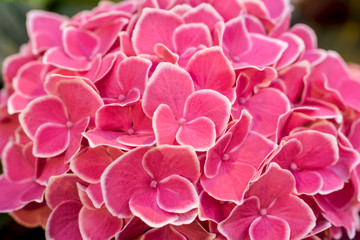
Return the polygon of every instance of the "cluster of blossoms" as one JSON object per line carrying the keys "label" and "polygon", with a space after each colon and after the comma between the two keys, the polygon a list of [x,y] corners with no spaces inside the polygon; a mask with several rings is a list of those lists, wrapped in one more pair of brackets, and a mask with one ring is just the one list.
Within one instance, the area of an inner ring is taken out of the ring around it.
{"label": "cluster of blossoms", "polygon": [[48,239],[189,239],[193,240],[216,239],[293,239],[354,238],[360,226],[359,212],[360,208],[360,70],[355,66],[347,66],[337,53],[318,49],[314,32],[308,26],[300,24],[290,27],[291,6],[288,0],[129,0],[117,4],[103,1],[93,11],[83,11],[71,18],[41,11],[30,11],[27,17],[27,29],[30,40],[18,53],[6,59],[3,66],[4,87],[0,96],[0,148],[3,173],[0,177],[0,212],[8,212],[17,221],[27,227],[43,226]]}

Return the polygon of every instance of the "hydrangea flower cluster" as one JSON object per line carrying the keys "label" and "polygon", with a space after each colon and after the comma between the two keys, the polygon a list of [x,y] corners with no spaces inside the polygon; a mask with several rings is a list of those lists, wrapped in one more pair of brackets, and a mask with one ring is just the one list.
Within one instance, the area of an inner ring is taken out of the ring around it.
{"label": "hydrangea flower cluster", "polygon": [[353,239],[359,227],[360,193],[360,80],[358,68],[347,65],[337,53],[317,48],[315,32],[306,25],[298,24],[290,27],[291,8],[289,0],[128,0],[117,4],[104,1],[91,11],[83,11],[71,18],[39,10],[30,11],[27,16],[27,29],[30,41],[16,54],[7,58],[3,66],[4,87],[0,97],[0,148],[3,172],[0,178],[0,211],[9,213],[19,223],[28,227],[43,226],[48,239],[219,239],[305,239],[341,238],[343,234]]}

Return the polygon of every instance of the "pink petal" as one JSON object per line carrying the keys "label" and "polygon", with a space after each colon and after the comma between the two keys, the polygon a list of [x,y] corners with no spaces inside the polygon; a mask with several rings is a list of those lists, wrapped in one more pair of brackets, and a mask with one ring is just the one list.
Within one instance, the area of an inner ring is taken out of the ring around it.
{"label": "pink petal", "polygon": [[100,181],[100,178],[103,172],[106,168],[113,160],[105,147],[101,147],[91,148],[87,147],[87,148],[82,149],[70,163],[70,166],[73,172],[82,179],[90,183],[96,183]]}
{"label": "pink petal", "polygon": [[268,214],[278,217],[286,221],[290,228],[290,239],[299,239],[303,238],[315,227],[315,223],[316,219],[312,210],[305,202],[298,197],[291,195],[284,195],[278,197],[269,209],[267,209]]}
{"label": "pink petal", "polygon": [[299,23],[301,24],[296,24],[289,30],[293,33],[300,37],[303,41],[305,45],[305,48],[308,50],[317,48],[317,38],[315,33],[313,29],[312,29],[307,25],[303,24]]}
{"label": "pink petal", "polygon": [[200,204],[198,210],[199,219],[203,221],[207,220],[211,220],[217,223],[218,224],[219,223],[229,216],[231,212],[234,208],[236,205],[233,203],[229,202],[225,202],[219,201],[215,199],[209,195],[204,191],[199,195],[200,200]]}
{"label": "pink petal", "polygon": [[186,179],[178,175],[171,175],[161,180],[158,185],[157,190],[157,194],[156,201],[159,207],[164,210],[168,212],[180,213],[184,213],[198,207],[199,203],[199,199],[197,193],[193,184]]}
{"label": "pink petal", "polygon": [[240,56],[244,55],[247,52],[252,48],[252,44],[251,39],[246,29],[245,22],[243,17],[238,17],[233,19],[232,19],[226,23],[223,37],[222,42],[223,40],[223,48],[225,53],[230,56],[230,59],[236,62],[240,60]]}
{"label": "pink petal", "polygon": [[57,90],[60,97],[63,101],[68,111],[70,118],[71,122],[75,122],[85,117],[89,116],[91,117],[95,117],[95,113],[97,109],[103,105],[103,102],[100,96],[95,92],[93,88],[80,79],[71,79],[73,80],[60,81],[57,86]]}
{"label": "pink petal", "polygon": [[[262,208],[266,208],[272,203],[275,198],[284,194],[288,194],[292,193],[295,187],[295,180],[293,176],[289,171],[281,169],[276,163],[271,163],[266,173],[261,176],[257,181],[253,183],[249,189],[248,194],[250,196],[256,196],[259,198]],[[267,186],[270,181],[272,183],[271,187]]]}
{"label": "pink petal", "polygon": [[136,196],[134,196],[130,199],[129,204],[131,211],[134,215],[138,217],[148,225],[151,227],[159,228],[168,224],[174,221],[178,218],[177,214],[167,212],[161,209],[158,205],[156,201],[156,190],[152,189],[146,192]]}
{"label": "pink petal", "polygon": [[66,164],[64,160],[64,154],[55,157],[49,158],[37,158],[36,181],[40,184],[44,185],[48,185],[49,180],[52,176],[56,176],[61,175],[65,173],[69,170],[69,164]]}
{"label": "pink petal", "polygon": [[236,162],[223,162],[219,170],[218,174],[214,177],[209,179],[204,176],[201,179],[201,184],[206,192],[211,196],[218,200],[235,202],[237,204],[241,204],[243,201],[245,192],[251,179],[252,179],[256,172],[254,168],[250,165]]}
{"label": "pink petal", "polygon": [[300,194],[304,194],[313,195],[319,192],[322,188],[323,184],[323,180],[320,174],[314,171],[293,171],[293,174],[296,180],[296,188],[298,193]]}
{"label": "pink petal", "polygon": [[286,221],[280,218],[273,216],[268,215],[264,217],[259,217],[254,220],[250,226],[249,231],[250,238],[256,240],[271,240],[275,238],[281,240],[291,239],[290,238],[290,228]]}
{"label": "pink petal", "polygon": [[154,132],[156,140],[159,145],[166,144],[174,144],[174,143],[176,139],[176,135],[180,127],[179,123],[178,122],[175,118],[169,106],[161,103],[154,113],[153,118],[153,124]]}
{"label": "pink petal", "polygon": [[185,102],[187,98],[194,90],[193,82],[189,74],[184,70],[174,65],[167,63],[160,63],[157,67],[150,79],[143,96],[143,100],[142,104],[144,112],[150,117],[152,117],[157,107],[161,104],[165,104],[169,106],[176,119],[182,117],[184,108]]}
{"label": "pink petal", "polygon": [[197,181],[200,175],[200,170],[199,161],[193,148],[186,146],[178,146],[162,145],[164,146],[159,146],[148,151],[145,155],[142,163],[145,171],[155,179],[159,181],[171,175],[176,174],[186,178],[193,183]]}
{"label": "pink petal", "polygon": [[134,147],[141,146],[151,146],[155,144],[156,140],[154,134],[151,132],[147,132],[149,133],[136,133],[132,135],[128,135],[126,134],[118,136],[116,139],[120,144],[123,144],[127,146],[136,146]]}
{"label": "pink petal", "polygon": [[252,222],[257,218],[259,213],[260,207],[259,199],[255,197],[247,198],[242,205],[238,205],[231,213],[229,217],[220,223],[218,226],[219,231],[228,239],[249,239],[249,228]]}
{"label": "pink petal", "polygon": [[187,238],[178,232],[170,225],[160,228],[156,228],[152,229],[144,234],[143,240],[152,240],[163,239],[182,240],[187,240]]}
{"label": "pink petal", "polygon": [[11,114],[17,113],[20,112],[26,108],[26,106],[35,98],[31,97],[25,96],[21,94],[14,92],[9,98],[7,103],[8,105],[8,113]]}
{"label": "pink petal", "polygon": [[10,181],[6,179],[4,175],[0,175],[0,212],[4,212],[2,213],[13,211],[19,209],[23,207],[28,203],[34,201],[39,202],[43,202],[43,193],[46,188],[42,186],[31,180],[26,182],[20,183],[15,183]]}
{"label": "pink petal", "polygon": [[91,130],[86,132],[85,131],[82,135],[89,141],[89,144],[92,148],[100,146],[108,146],[125,150],[129,150],[130,148],[121,143],[117,141],[117,138],[122,134],[118,132],[109,131],[95,130]]}
{"label": "pink petal", "polygon": [[186,24],[182,25],[175,29],[173,38],[174,44],[174,46],[177,52],[181,54],[191,47],[195,47],[196,48],[200,46],[210,47],[212,45],[212,41],[211,34],[207,26],[202,23],[192,23],[190,24]]}
{"label": "pink petal", "polygon": [[128,205],[130,198],[135,195],[135,196],[147,191],[148,188],[150,188],[149,183],[151,182],[151,178],[143,169],[141,164],[143,156],[149,149],[149,147],[144,147],[140,148],[137,148],[128,152],[117,159],[105,170],[101,178],[101,186],[103,193],[105,203],[108,209],[114,216],[123,217],[127,217],[132,216]]}
{"label": "pink petal", "polygon": [[221,48],[217,47],[211,47],[197,52],[192,56],[187,65],[188,72],[192,75],[196,88],[203,89],[212,89],[221,92],[226,90],[234,86],[235,82],[235,74],[231,65],[231,64],[222,52]]}
{"label": "pink petal", "polygon": [[50,64],[57,67],[69,70],[78,71],[85,71],[90,69],[91,65],[90,61],[84,60],[77,60],[69,58],[60,48],[56,47],[55,47],[46,51],[44,55],[43,62],[45,64]]}
{"label": "pink petal", "polygon": [[49,239],[59,240],[64,239],[82,239],[79,229],[78,216],[82,206],[80,202],[76,201],[66,201],[56,207],[51,214],[48,220],[45,233],[46,233],[46,238]]}
{"label": "pink petal", "polygon": [[216,135],[216,131],[214,123],[209,118],[205,117],[199,117],[195,119],[185,123],[184,125],[180,127],[176,135],[176,140],[182,145],[189,145],[193,147],[197,151],[206,151],[212,147],[215,143]]}
{"label": "pink petal", "polygon": [[9,215],[18,223],[28,228],[42,227],[44,230],[46,226],[46,223],[51,212],[51,209],[44,203],[38,203],[34,204],[34,202],[27,204],[24,208],[11,212]]}
{"label": "pink petal", "polygon": [[104,203],[103,192],[101,188],[101,184],[99,183],[95,183],[97,184],[93,184],[89,185],[87,189],[86,188],[86,193],[91,201],[95,208],[100,208],[103,204]]}
{"label": "pink petal", "polygon": [[120,231],[123,225],[123,220],[119,218],[113,216],[108,212],[106,208],[104,208],[97,210],[92,210],[85,207],[82,207],[79,213],[79,229],[83,238],[88,239],[92,239],[96,240],[107,239],[112,238],[116,233]]}
{"label": "pink petal", "polygon": [[154,47],[154,51],[156,55],[159,59],[159,61],[169,62],[170,63],[175,64],[177,63],[179,59],[179,55],[178,55],[170,50],[168,47],[163,44],[159,43],[156,43]]}
{"label": "pink petal", "polygon": [[220,15],[210,4],[202,3],[197,6],[188,10],[183,16],[184,21],[187,23],[202,23],[206,24],[209,29],[212,30],[214,29],[216,23],[217,23],[224,20],[223,19]]}
{"label": "pink petal", "polygon": [[300,38],[294,34],[288,33],[290,32],[286,32],[280,36],[279,39],[287,43],[288,45],[287,49],[284,51],[282,56],[279,60],[276,65],[277,69],[279,69],[287,66],[294,62],[294,61],[298,59],[305,49],[305,45],[301,38]]}
{"label": "pink petal", "polygon": [[116,239],[117,240],[130,240],[134,239],[143,233],[150,229],[150,227],[144,223],[141,219],[135,216],[133,216],[126,224],[122,230],[117,234]]}
{"label": "pink petal", "polygon": [[134,48],[137,54],[141,54],[139,53],[154,54],[154,47],[156,43],[161,43],[168,47],[171,51],[174,49],[172,41],[172,36],[175,29],[182,24],[182,19],[177,15],[171,12],[166,11],[158,9],[144,9],[140,18],[135,26],[132,39],[134,43]]}
{"label": "pink petal", "polygon": [[[338,176],[335,171],[328,168],[323,168],[325,169],[321,169],[317,170],[317,174],[318,172],[321,176],[323,180],[323,185],[320,192],[322,194],[328,194],[332,192],[337,191],[343,188],[344,184],[344,183],[341,177]],[[336,169],[335,166],[334,169]]]}
{"label": "pink petal", "polygon": [[188,97],[185,104],[184,115],[185,120],[189,121],[195,119],[199,117],[206,117],[210,119],[215,125],[217,135],[220,135],[225,129],[229,120],[231,105],[230,101],[224,96],[216,91],[212,90],[204,89],[206,90],[200,90],[195,92]]}
{"label": "pink petal", "polygon": [[65,125],[53,123],[46,123],[41,125],[36,132],[34,139],[34,145],[33,152],[36,157],[53,157],[58,155],[65,151],[68,147],[70,142],[70,131]]}
{"label": "pink petal", "polygon": [[65,152],[65,161],[66,163],[70,162],[79,150],[80,150],[81,146],[81,142],[83,137],[82,134],[86,129],[89,124],[89,117],[84,117],[84,118],[76,122],[70,129],[70,141],[69,146]]}
{"label": "pink petal", "polygon": [[175,230],[184,235],[187,239],[202,240],[210,240],[215,238],[217,234],[213,233],[209,233],[198,221],[193,221],[192,223],[188,224],[186,224],[174,227]]}
{"label": "pink petal", "polygon": [[79,182],[79,179],[73,174],[68,174],[64,175],[58,176],[53,176],[50,180],[45,193],[45,197],[47,201],[47,205],[52,209],[56,208],[59,205],[63,202],[70,201],[79,201],[79,199],[77,187],[77,182]]}
{"label": "pink petal", "polygon": [[213,2],[212,0],[212,5],[217,11],[217,12],[221,14],[225,21],[235,18],[240,15],[241,10],[243,10],[243,6],[242,5],[239,1],[234,0],[223,2],[225,1],[218,0],[214,0]]}
{"label": "pink petal", "polygon": [[59,98],[52,96],[45,96],[36,99],[29,104],[22,112],[19,117],[20,122],[23,128],[26,133],[30,138],[34,138],[36,132],[39,127],[45,123],[49,122],[59,124],[65,124],[68,119],[68,115],[65,107],[63,103]]}
{"label": "pink petal", "polygon": [[18,74],[20,68],[29,62],[34,61],[36,60],[35,56],[21,53],[11,55],[4,59],[4,60],[2,64],[2,68],[3,78],[4,82],[12,83],[13,82],[13,78]]}
{"label": "pink petal", "polygon": [[130,109],[127,107],[121,107],[120,105],[116,104],[108,104],[110,105],[105,105],[99,108],[96,112],[96,120],[95,118],[97,128],[99,128],[104,131],[114,130],[115,131],[120,131],[120,130],[124,131],[130,129],[132,124],[131,117],[129,113]]}

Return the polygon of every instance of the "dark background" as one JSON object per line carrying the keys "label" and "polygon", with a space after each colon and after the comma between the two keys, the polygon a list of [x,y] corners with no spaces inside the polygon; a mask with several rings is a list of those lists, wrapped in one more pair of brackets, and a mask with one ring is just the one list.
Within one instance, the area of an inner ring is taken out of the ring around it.
{"label": "dark background", "polygon": [[[332,49],[338,51],[347,62],[351,62],[360,63],[360,0],[292,0],[294,7],[292,22],[294,24],[299,22],[308,24],[314,29],[318,37],[318,47],[326,49]],[[70,16],[82,10],[91,9],[97,5],[98,0],[0,0],[0,67],[5,57],[18,52],[19,46],[28,41],[25,26],[25,15],[28,10],[36,8],[51,11]],[[44,239],[44,234],[42,228],[28,229],[19,225],[6,214],[0,214],[0,239],[4,240],[23,239]],[[2,85],[1,76],[0,78],[0,88]]]}

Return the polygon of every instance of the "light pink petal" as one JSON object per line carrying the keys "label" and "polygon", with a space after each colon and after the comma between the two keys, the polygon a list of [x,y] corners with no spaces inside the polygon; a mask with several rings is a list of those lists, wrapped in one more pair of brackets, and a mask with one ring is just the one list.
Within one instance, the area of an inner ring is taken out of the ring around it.
{"label": "light pink petal", "polygon": [[36,132],[39,127],[45,123],[49,122],[59,124],[66,124],[68,119],[68,115],[65,107],[63,103],[59,98],[52,96],[47,96],[38,98],[30,103],[22,112],[19,117],[21,125],[26,133],[30,138],[34,138]]}
{"label": "light pink petal", "polygon": [[289,65],[299,58],[302,53],[303,53],[305,49],[305,45],[301,38],[300,38],[294,34],[288,32],[284,32],[279,38],[281,40],[287,43],[288,45],[287,49],[284,51],[282,56],[279,60],[276,65],[277,69],[283,68]]}
{"label": "light pink petal", "polygon": [[64,50],[68,56],[69,56],[73,59],[80,60],[88,60],[93,58],[97,52],[99,47],[99,40],[97,36],[91,32],[83,30],[80,30],[74,27],[68,27],[63,30],[63,37],[62,35]]}
{"label": "light pink petal", "polygon": [[298,193],[300,194],[304,194],[313,195],[319,192],[321,189],[323,185],[323,180],[320,174],[314,171],[293,171],[293,174],[295,178],[296,182],[296,188]]}
{"label": "light pink petal", "polygon": [[267,34],[266,31],[264,24],[262,23],[260,19],[253,15],[248,15],[246,14],[244,15],[245,19],[246,27],[249,32],[262,34],[266,35]]}
{"label": "light pink petal", "polygon": [[249,35],[246,29],[244,18],[241,16],[236,18],[232,19],[226,23],[222,41],[223,45],[224,52],[229,56],[231,60],[237,62],[241,59],[239,58],[251,49],[253,44]]}
{"label": "light pink petal", "polygon": [[210,5],[205,3],[202,3],[197,6],[188,10],[183,16],[184,21],[187,23],[202,23],[206,24],[209,29],[212,30],[214,29],[216,23],[223,21],[223,19],[219,13]]}
{"label": "light pink petal", "polygon": [[19,209],[23,207],[28,203],[34,201],[39,202],[43,202],[43,193],[46,187],[41,186],[35,182],[30,180],[26,182],[20,183],[15,183],[8,180],[4,175],[0,175],[0,212],[4,213],[12,211]]}
{"label": "light pink petal", "polygon": [[108,209],[114,216],[123,217],[129,217],[131,214],[128,203],[131,197],[147,191],[150,187],[151,178],[143,169],[141,164],[143,156],[149,149],[149,147],[143,147],[141,148],[137,148],[128,152],[117,159],[110,165],[106,169],[101,177],[101,186],[103,193],[105,203]]}
{"label": "light pink petal", "polygon": [[14,92],[9,98],[7,103],[8,105],[8,113],[11,114],[17,113],[20,112],[26,108],[26,106],[35,98],[31,97],[25,96],[21,94]]}
{"label": "light pink petal", "polygon": [[211,196],[218,200],[235,202],[237,204],[241,204],[243,201],[245,192],[251,179],[252,179],[256,172],[254,168],[250,165],[236,162],[223,162],[216,176],[210,179],[209,179],[204,176],[201,179],[201,184],[206,192]]}
{"label": "light pink petal", "polygon": [[69,164],[65,164],[64,158],[65,154],[61,154],[61,155],[50,158],[37,158],[36,180],[39,184],[44,185],[48,185],[49,180],[52,176],[56,176],[61,175],[65,173],[69,170]]}
{"label": "light pink petal", "polygon": [[242,205],[238,205],[231,213],[229,217],[220,223],[218,226],[219,231],[228,239],[249,239],[249,228],[251,224],[259,215],[260,206],[259,199],[255,197],[251,197],[246,199]]}
{"label": "light pink petal", "polygon": [[[27,147],[21,145],[14,142],[8,142],[3,151],[1,156],[2,160],[2,170],[7,179],[13,182],[18,182],[27,181],[31,179],[34,179],[35,175],[35,164],[36,158],[32,154],[32,148],[31,144],[28,144]],[[18,170],[21,169],[21,171]]]}
{"label": "light pink petal", "polygon": [[129,35],[129,33],[125,32],[120,32],[119,34],[120,46],[120,50],[125,54],[128,56],[135,56],[136,54],[132,44],[131,39]]}
{"label": "light pink petal", "polygon": [[205,24],[201,23],[193,23],[189,24],[186,24],[182,25],[175,29],[173,38],[174,44],[176,51],[177,52],[181,54],[187,52],[185,51],[191,47],[195,47],[196,48],[200,46],[210,47],[212,44],[212,40],[210,31]]}
{"label": "light pink petal", "polygon": [[45,197],[47,201],[47,205],[52,209],[56,208],[59,205],[63,202],[69,201],[70,200],[79,201],[78,191],[77,188],[77,184],[80,180],[73,174],[64,174],[66,175],[57,176],[53,176],[50,180],[45,193]]}
{"label": "light pink petal", "polygon": [[285,240],[290,239],[290,228],[287,222],[284,220],[280,218],[273,216],[268,215],[264,217],[259,217],[252,222],[249,228],[249,234],[251,239],[256,240],[271,240],[275,238],[279,240]]}
{"label": "light pink petal", "polygon": [[13,82],[13,78],[18,74],[20,68],[26,64],[27,63],[32,61],[36,61],[36,60],[35,56],[21,53],[11,55],[5,58],[2,64],[2,70],[3,78],[4,82],[12,83]]}
{"label": "light pink petal", "polygon": [[53,157],[60,154],[65,151],[68,147],[70,143],[70,131],[66,126],[62,124],[50,123],[45,123],[38,128],[35,135],[34,139],[34,143],[33,152],[36,157]]}
{"label": "light pink petal", "polygon": [[45,233],[46,233],[46,238],[49,239],[59,240],[64,239],[82,239],[79,228],[78,220],[78,216],[82,206],[79,201],[73,201],[69,200],[71,201],[66,201],[56,207],[51,214],[48,220]]}
{"label": "light pink petal", "polygon": [[276,20],[285,14],[285,12],[289,11],[290,5],[290,1],[286,0],[277,0],[276,2],[269,0],[262,0],[269,12],[271,18],[275,20]]}
{"label": "light pink petal", "polygon": [[82,149],[70,163],[70,166],[73,172],[82,179],[90,183],[95,183],[99,182],[102,174],[105,169],[113,160],[105,147],[101,147],[91,148],[87,147],[87,148]]}
{"label": "light pink petal", "polygon": [[235,62],[244,63],[251,65],[260,66],[258,67],[268,66],[277,62],[281,57],[284,51],[286,50],[287,44],[283,41],[272,38],[266,37],[262,35],[253,33],[249,33],[250,37],[250,40],[252,44],[251,49],[244,54],[239,56],[239,60],[233,59]]}
{"label": "light pink petal", "polygon": [[178,146],[162,145],[164,146],[159,146],[148,151],[144,157],[143,162],[143,166],[146,172],[151,175],[154,179],[159,181],[171,175],[176,174],[186,178],[193,183],[197,181],[200,175],[200,170],[199,161],[193,148],[186,146]]}
{"label": "light pink petal", "polygon": [[243,10],[243,6],[242,6],[241,2],[234,0],[223,2],[225,1],[218,0],[214,0],[213,2],[212,0],[212,5],[217,11],[223,17],[225,21],[235,18],[240,15],[241,10]]}
{"label": "light pink petal", "polygon": [[72,59],[65,54],[60,48],[56,47],[55,47],[46,51],[44,55],[43,62],[43,63],[48,64],[50,64],[57,67],[69,70],[78,71],[84,71],[89,70],[91,66],[91,62],[90,62],[86,60],[78,60]]}
{"label": "light pink petal", "polygon": [[193,82],[188,72],[174,65],[167,63],[160,63],[155,70],[151,77],[144,93],[143,100],[142,104],[144,112],[150,117],[152,117],[157,107],[161,104],[165,104],[169,106],[176,119],[182,117],[184,108],[185,102],[188,96],[194,91],[194,87]]}
{"label": "light pink petal", "polygon": [[72,79],[74,80],[60,81],[57,86],[57,90],[60,97],[63,100],[64,104],[67,108],[71,121],[75,122],[86,116],[95,117],[96,110],[104,104],[100,96],[96,93],[94,89],[85,82],[80,79]]}
{"label": "light pink petal", "polygon": [[268,214],[278,217],[286,221],[289,225],[291,231],[290,234],[290,239],[300,239],[305,237],[309,232],[311,230],[315,227],[315,223],[316,219],[312,210],[305,202],[298,197],[291,195],[284,195],[278,197],[269,209],[267,209]]}
{"label": "light pink petal", "polygon": [[206,117],[210,119],[215,125],[217,135],[220,135],[225,129],[229,120],[231,105],[230,101],[226,97],[219,93],[213,90],[206,89],[204,90],[200,90],[195,92],[188,97],[185,104],[184,115],[185,120],[189,121],[195,119],[199,117]]}
{"label": "light pink petal", "polygon": [[[309,169],[321,168],[329,166],[334,164],[338,161],[339,157],[339,150],[336,138],[332,135],[311,130],[306,130],[308,131],[304,131],[292,134],[290,138],[295,138],[301,142],[303,151],[297,156],[295,162],[298,167],[302,169],[311,168]],[[316,161],[312,160],[309,159],[316,159]]]}
{"label": "light pink petal", "polygon": [[168,62],[174,64],[176,64],[177,63],[179,59],[179,55],[171,51],[168,47],[161,43],[157,43],[154,47],[154,51],[156,55],[159,59],[159,61]]}
{"label": "light pink petal", "polygon": [[290,104],[288,98],[281,92],[275,89],[271,88],[261,90],[247,101],[244,106],[250,113],[253,117],[253,130],[267,136],[274,134],[277,124],[279,117],[290,109]]}
{"label": "light pink petal", "polygon": [[129,150],[130,148],[121,143],[117,141],[117,139],[122,133],[110,131],[94,130],[89,130],[91,131],[84,132],[82,135],[89,141],[89,145],[93,148],[99,146],[108,146],[125,150]]}
{"label": "light pink petal", "polygon": [[182,240],[187,240],[187,238],[178,232],[170,225],[160,228],[156,228],[152,229],[144,234],[143,240],[152,240],[163,239]]}
{"label": "light pink petal", "polygon": [[235,82],[235,73],[229,61],[225,56],[220,47],[211,47],[197,52],[192,56],[187,65],[188,72],[192,75],[196,88],[201,89],[212,89],[221,92],[229,89],[234,86]]}
{"label": "light pink petal", "polygon": [[175,118],[169,106],[161,103],[154,113],[153,118],[153,124],[154,132],[156,139],[156,140],[159,145],[166,144],[173,144],[176,140],[176,135],[180,127],[179,123],[178,122]]}
{"label": "light pink petal", "polygon": [[[274,199],[283,194],[288,194],[292,193],[295,188],[295,180],[293,176],[289,171],[282,169],[275,163],[271,163],[266,173],[262,175],[259,179],[250,186],[248,193],[249,196],[256,196],[259,198],[262,208],[266,208],[272,203]],[[269,188],[268,183],[272,182],[271,186]]]}
{"label": "light pink petal", "polygon": [[108,239],[114,236],[118,232],[120,231],[123,225],[123,219],[119,218],[113,216],[108,212],[106,208],[104,208],[97,210],[92,210],[85,207],[82,207],[79,213],[79,229],[81,234],[83,238],[88,239],[100,240],[104,239]]}
{"label": "light pink petal", "polygon": [[197,193],[193,184],[186,179],[178,175],[171,175],[161,180],[158,184],[156,201],[159,207],[164,210],[169,212],[180,213],[184,213],[198,207],[199,203],[199,199]]}
{"label": "light pink petal", "polygon": [[206,117],[199,117],[186,123],[180,127],[176,135],[176,141],[182,145],[189,145],[193,147],[197,151],[206,151],[210,149],[215,143],[216,137],[216,132],[215,125],[213,121]]}
{"label": "light pink petal", "polygon": [[299,23],[301,24],[295,24],[290,30],[290,31],[300,37],[303,41],[305,45],[305,48],[308,50],[317,48],[317,39],[316,34],[313,29],[312,29],[307,25],[303,24]]}
{"label": "light pink petal", "polygon": [[178,217],[176,213],[170,213],[163,210],[158,206],[156,199],[156,193],[157,193],[155,189],[151,189],[146,192],[139,195],[135,196],[130,199],[129,204],[131,211],[134,215],[138,217],[148,225],[151,227],[159,228],[168,224],[176,220]]}
{"label": "light pink petal", "polygon": [[154,47],[156,43],[161,43],[168,47],[171,51],[174,49],[172,41],[172,36],[175,29],[182,24],[182,19],[177,15],[171,12],[166,11],[158,9],[144,9],[140,18],[135,26],[132,39],[134,43],[134,48],[137,54],[141,54],[139,53],[154,54]]}
{"label": "light pink petal", "polygon": [[61,46],[61,31],[60,26],[67,18],[63,16],[53,13],[37,10],[32,10],[27,13],[27,20],[26,25],[28,34],[32,44],[32,51],[35,55],[42,51],[54,46]]}

